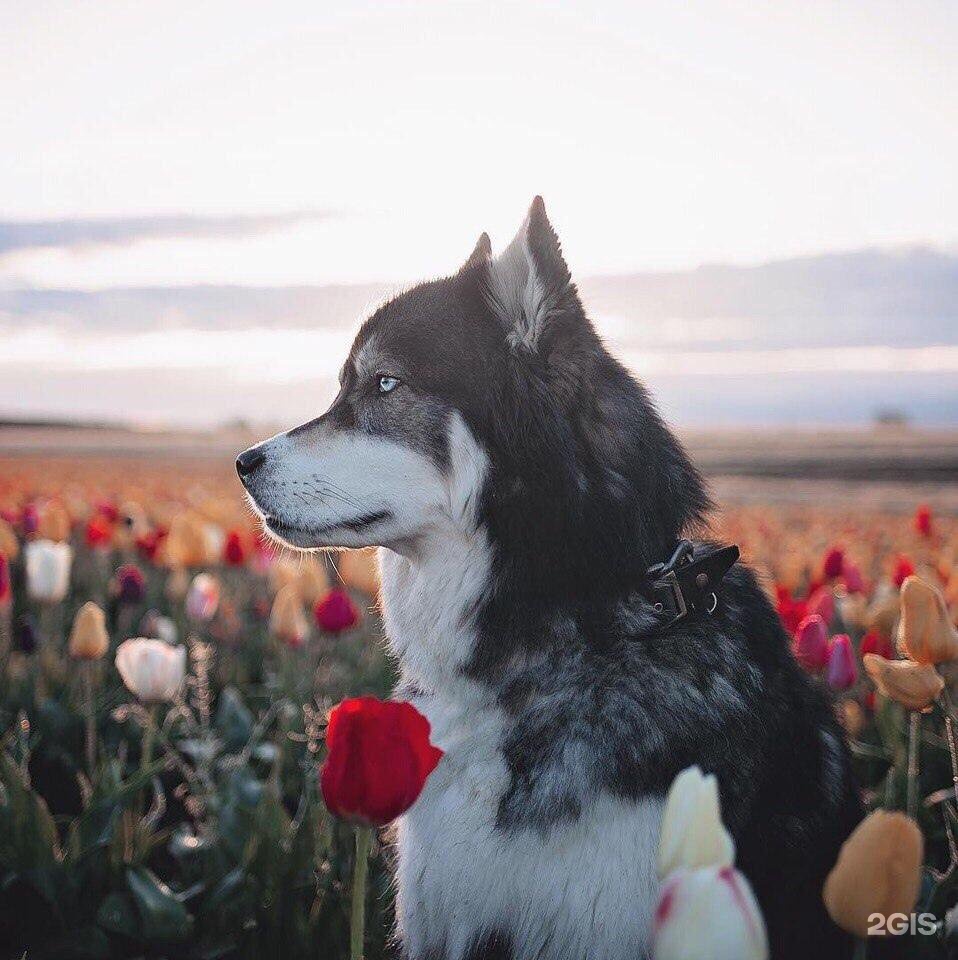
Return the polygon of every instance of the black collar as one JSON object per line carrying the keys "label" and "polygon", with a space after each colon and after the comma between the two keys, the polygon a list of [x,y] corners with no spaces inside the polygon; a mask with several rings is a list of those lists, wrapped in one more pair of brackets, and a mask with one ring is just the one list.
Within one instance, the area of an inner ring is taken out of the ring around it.
{"label": "black collar", "polygon": [[650,567],[646,572],[646,587],[644,591],[658,620],[656,626],[660,629],[670,626],[688,616],[714,614],[719,602],[717,591],[723,577],[739,558],[739,548],[734,545],[701,549],[697,557],[691,540],[681,540],[669,560]]}

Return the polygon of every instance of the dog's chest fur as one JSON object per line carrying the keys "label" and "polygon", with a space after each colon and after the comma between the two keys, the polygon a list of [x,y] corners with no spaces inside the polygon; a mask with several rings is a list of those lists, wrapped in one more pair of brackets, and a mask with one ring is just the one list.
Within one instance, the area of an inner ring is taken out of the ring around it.
{"label": "dog's chest fur", "polygon": [[[523,794],[530,790],[528,819],[517,811],[516,779],[503,746],[516,738],[517,718],[506,713],[490,689],[463,675],[462,667],[475,644],[469,616],[488,581],[488,549],[481,538],[415,565],[385,550],[382,557],[384,614],[390,645],[401,660],[403,679],[400,695],[411,700],[430,720],[433,741],[446,752],[415,805],[397,824],[397,922],[404,947],[411,960],[465,960],[485,939],[498,937],[508,944],[513,960],[588,957],[592,960],[634,960],[638,946],[647,943],[656,886],[654,864],[662,802],[660,793],[629,799],[599,788],[583,765],[579,784],[567,782],[577,774],[578,757],[565,754],[535,770],[535,785],[524,785]],[[546,825],[540,816],[555,797],[556,821]],[[576,797],[576,816],[562,817],[564,799]],[[554,750],[555,744],[542,744],[544,755]],[[582,746],[570,743],[573,754]]]}

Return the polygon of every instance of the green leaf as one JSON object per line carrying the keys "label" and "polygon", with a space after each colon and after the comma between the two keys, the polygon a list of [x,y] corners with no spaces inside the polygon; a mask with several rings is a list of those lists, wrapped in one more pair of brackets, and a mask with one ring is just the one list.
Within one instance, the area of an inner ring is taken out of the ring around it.
{"label": "green leaf", "polygon": [[21,770],[6,752],[0,755],[0,783],[3,800],[0,804],[0,861],[8,868],[27,870],[55,866],[59,857],[59,842],[55,823],[43,799],[31,790]]}
{"label": "green leaf", "polygon": [[129,939],[136,939],[140,938],[141,922],[136,909],[131,899],[126,893],[114,892],[107,895],[101,903],[97,913],[96,920],[98,926],[110,933],[121,935]]}
{"label": "green leaf", "polygon": [[230,751],[237,751],[243,748],[252,735],[254,724],[253,715],[245,705],[236,689],[232,687],[226,687],[220,696],[214,723],[224,742],[226,749]]}
{"label": "green leaf", "polygon": [[142,937],[149,942],[179,942],[188,938],[192,931],[193,922],[190,914],[169,888],[144,866],[127,869],[127,884],[142,922]]}

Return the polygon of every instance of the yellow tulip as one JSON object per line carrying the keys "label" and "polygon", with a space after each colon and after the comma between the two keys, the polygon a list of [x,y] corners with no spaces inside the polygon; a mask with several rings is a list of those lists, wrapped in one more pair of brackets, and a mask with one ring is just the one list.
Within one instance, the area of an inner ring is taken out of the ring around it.
{"label": "yellow tulip", "polygon": [[19,543],[15,533],[8,522],[0,517],[0,552],[6,555],[9,560],[15,560],[19,553]]}
{"label": "yellow tulip", "polygon": [[879,692],[910,710],[927,710],[944,689],[944,680],[932,665],[920,664],[910,660],[888,660],[876,654],[865,654],[863,658],[864,668],[877,687]]}
{"label": "yellow tulip", "polygon": [[910,576],[903,583],[901,589],[901,615],[898,634],[899,648],[913,660],[920,663],[935,664],[958,659],[958,633],[952,623],[941,593],[928,583],[916,576]]}
{"label": "yellow tulip", "polygon": [[372,548],[357,550],[347,550],[341,553],[338,564],[339,572],[347,586],[360,590],[374,598],[378,595],[380,582],[377,550]]}
{"label": "yellow tulip", "polygon": [[105,624],[105,618],[103,610],[93,602],[87,602],[79,610],[74,620],[69,640],[68,648],[70,656],[76,659],[95,660],[102,658],[109,648],[109,639]]}
{"label": "yellow tulip", "polygon": [[37,530],[39,537],[55,542],[63,542],[69,540],[71,528],[71,522],[70,517],[63,505],[57,501],[52,501],[45,508],[40,516]]}
{"label": "yellow tulip", "polygon": [[289,647],[301,647],[305,641],[308,631],[308,622],[304,613],[302,601],[296,587],[290,583],[280,588],[273,603],[270,621],[270,632]]}
{"label": "yellow tulip", "polygon": [[901,813],[878,810],[871,814],[859,825],[842,846],[836,863],[826,880],[823,891],[823,898],[827,911],[836,924],[858,937],[867,937],[874,914],[887,917],[895,913],[910,914],[917,900],[923,859],[923,837],[915,821]]}

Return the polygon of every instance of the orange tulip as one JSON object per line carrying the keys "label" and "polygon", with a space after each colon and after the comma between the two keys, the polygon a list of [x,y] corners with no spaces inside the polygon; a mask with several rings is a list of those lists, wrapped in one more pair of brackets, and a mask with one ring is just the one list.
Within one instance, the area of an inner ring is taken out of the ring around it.
{"label": "orange tulip", "polygon": [[303,646],[307,637],[309,626],[298,591],[293,584],[281,587],[274,600],[270,620],[270,632],[289,647],[296,648]]}
{"label": "orange tulip", "polygon": [[883,695],[897,702],[909,710],[927,710],[944,689],[944,681],[932,665],[920,664],[910,660],[887,660],[876,654],[865,654],[863,661],[865,670]]}
{"label": "orange tulip", "polygon": [[9,523],[0,518],[0,551],[10,560],[15,560],[19,553],[19,543],[17,537]]}
{"label": "orange tulip", "polygon": [[38,527],[38,534],[41,538],[56,542],[63,542],[70,539],[71,521],[68,513],[61,503],[52,500],[46,507],[40,517]]}
{"label": "orange tulip", "polygon": [[874,913],[886,917],[896,913],[909,914],[918,898],[923,857],[923,837],[916,823],[904,814],[880,810],[871,814],[859,825],[842,846],[836,863],[826,880],[823,891],[823,898],[827,911],[836,924],[858,937],[867,937]]}
{"label": "orange tulip", "polygon": [[103,657],[109,646],[109,638],[106,630],[104,613],[102,609],[93,602],[87,602],[81,607],[74,620],[69,640],[68,648],[70,656],[76,659],[97,660]]}
{"label": "orange tulip", "polygon": [[935,664],[958,659],[958,633],[950,619],[944,599],[938,590],[917,576],[910,576],[903,583],[901,589],[901,615],[898,634],[899,648],[918,663]]}
{"label": "orange tulip", "polygon": [[340,556],[338,565],[339,571],[346,585],[359,590],[374,598],[379,594],[379,570],[376,548],[344,551]]}

